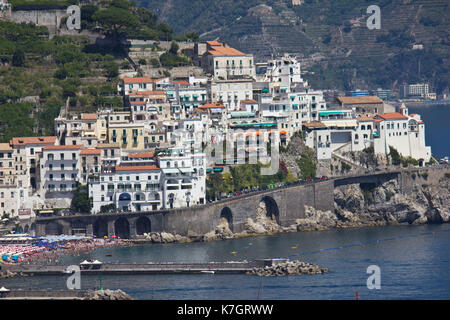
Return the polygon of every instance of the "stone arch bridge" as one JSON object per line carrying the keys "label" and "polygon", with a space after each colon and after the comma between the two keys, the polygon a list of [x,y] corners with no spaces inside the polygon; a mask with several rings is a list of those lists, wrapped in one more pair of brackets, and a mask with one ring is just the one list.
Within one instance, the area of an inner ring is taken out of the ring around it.
{"label": "stone arch bridge", "polygon": [[[275,189],[250,193],[199,206],[167,210],[127,213],[89,214],[72,216],[37,218],[35,222],[36,235],[65,234],[84,234],[98,237],[109,236],[117,236],[121,238],[135,238],[144,233],[153,232],[165,232],[187,236],[194,234],[204,234],[214,229],[219,223],[221,218],[225,218],[229,223],[230,229],[234,232],[239,232],[243,230],[246,219],[256,217],[257,209],[261,201],[265,202],[268,216],[272,217],[279,225],[286,226],[294,223],[296,219],[305,218],[305,206],[310,206],[323,211],[334,210],[334,188],[350,184],[370,184],[377,186],[393,179],[397,180],[402,193],[409,193],[416,179],[411,178],[411,172],[407,170],[398,170],[359,176],[348,176],[300,184],[296,184]],[[434,169],[420,169],[431,173],[430,181],[435,180],[433,175]],[[438,176],[443,176],[443,172],[450,172],[448,165],[443,171],[438,172]]]}

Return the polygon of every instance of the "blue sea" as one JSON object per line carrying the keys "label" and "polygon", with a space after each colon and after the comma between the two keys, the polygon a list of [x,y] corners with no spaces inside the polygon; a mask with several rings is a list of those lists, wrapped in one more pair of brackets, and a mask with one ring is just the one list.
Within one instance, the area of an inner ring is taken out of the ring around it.
{"label": "blue sea", "polygon": [[450,104],[430,104],[429,106],[413,107],[409,107],[409,113],[416,113],[421,115],[422,119],[425,123],[425,137],[426,145],[431,147],[432,155],[441,159],[446,156],[450,156],[450,139],[447,138],[450,137]]}
{"label": "blue sea", "polygon": [[[124,248],[100,249],[89,254],[77,257],[65,256],[60,263],[69,264],[76,264],[87,258],[97,259],[106,262],[139,263],[173,261],[197,262],[220,261],[235,261],[290,256],[291,259],[312,262],[332,270],[329,274],[297,275],[274,277],[261,277],[253,275],[232,275],[204,274],[194,275],[82,276],[82,289],[89,289],[101,287],[111,289],[122,289],[136,299],[191,300],[277,299],[284,300],[315,299],[353,299],[357,290],[361,300],[368,299],[450,299],[450,224],[410,226],[392,226],[289,233],[270,236],[263,236],[204,243],[143,245]],[[9,288],[47,289],[65,289],[66,276],[37,276],[26,278],[16,278],[0,279],[0,285]],[[367,268],[373,264],[380,268],[380,289],[368,289],[367,284],[368,277]],[[112,254],[112,258],[105,255]]]}

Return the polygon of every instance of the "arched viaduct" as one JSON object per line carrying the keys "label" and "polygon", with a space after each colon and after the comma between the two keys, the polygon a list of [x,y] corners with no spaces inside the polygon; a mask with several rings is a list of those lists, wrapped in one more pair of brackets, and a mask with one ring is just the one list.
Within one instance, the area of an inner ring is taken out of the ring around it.
{"label": "arched viaduct", "polygon": [[[413,183],[424,183],[415,178],[411,179],[411,172],[404,170],[400,170],[360,176],[350,176],[301,184],[297,184],[276,189],[256,192],[230,198],[204,205],[168,210],[128,213],[114,213],[91,215],[92,214],[59,217],[39,218],[35,221],[36,235],[62,234],[75,234],[79,233],[98,237],[109,236],[117,236],[121,238],[135,238],[144,233],[153,232],[167,232],[186,236],[193,234],[204,234],[214,229],[219,223],[221,218],[226,218],[233,232],[239,232],[243,230],[246,219],[255,217],[261,200],[265,202],[267,210],[267,215],[272,216],[280,225],[285,226],[291,225],[297,219],[305,217],[305,206],[310,206],[323,211],[334,210],[334,188],[344,185],[359,183],[379,185],[389,180],[396,179],[403,193],[409,193],[412,188]],[[427,170],[432,175],[430,181],[436,180],[446,172],[450,171],[448,167],[441,171]],[[433,176],[437,172],[436,178]]]}

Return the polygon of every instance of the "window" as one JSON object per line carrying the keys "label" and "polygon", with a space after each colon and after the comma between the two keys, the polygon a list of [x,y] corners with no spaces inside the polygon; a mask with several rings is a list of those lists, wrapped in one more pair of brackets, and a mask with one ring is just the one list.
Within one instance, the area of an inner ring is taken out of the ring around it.
{"label": "window", "polygon": [[63,160],[64,160],[64,153],[61,153],[60,155],[60,159]]}

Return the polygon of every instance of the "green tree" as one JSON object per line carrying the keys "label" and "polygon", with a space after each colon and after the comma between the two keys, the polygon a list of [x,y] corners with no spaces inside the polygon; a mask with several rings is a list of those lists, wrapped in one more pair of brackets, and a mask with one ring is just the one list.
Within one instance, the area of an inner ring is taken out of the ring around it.
{"label": "green tree", "polygon": [[25,55],[23,50],[19,48],[15,51],[12,58],[12,62],[13,66],[20,67],[24,66],[25,64]]}
{"label": "green tree", "polygon": [[311,148],[306,148],[306,149],[303,153],[300,159],[296,160],[299,168],[301,172],[301,178],[304,179],[310,179],[316,176],[316,170],[317,168],[315,160],[314,152]]}
{"label": "green tree", "polygon": [[179,47],[177,43],[173,41],[171,44],[171,46],[169,50],[169,54],[170,53],[174,55],[178,55],[178,53]]}
{"label": "green tree", "polygon": [[82,213],[90,213],[92,205],[91,200],[89,197],[88,190],[87,186],[82,186],[79,182],[76,189],[73,193],[74,195],[71,202],[71,206],[70,208],[73,212]]}
{"label": "green tree", "polygon": [[389,146],[390,151],[389,155],[391,156],[393,166],[394,165],[400,165],[402,158],[398,151],[393,147],[391,146]]}
{"label": "green tree", "polygon": [[132,29],[136,28],[139,24],[138,18],[129,10],[112,6],[106,9],[97,11],[92,17],[95,21],[99,23],[108,32],[112,34],[116,37],[119,33],[119,29],[124,28],[128,29]]}

